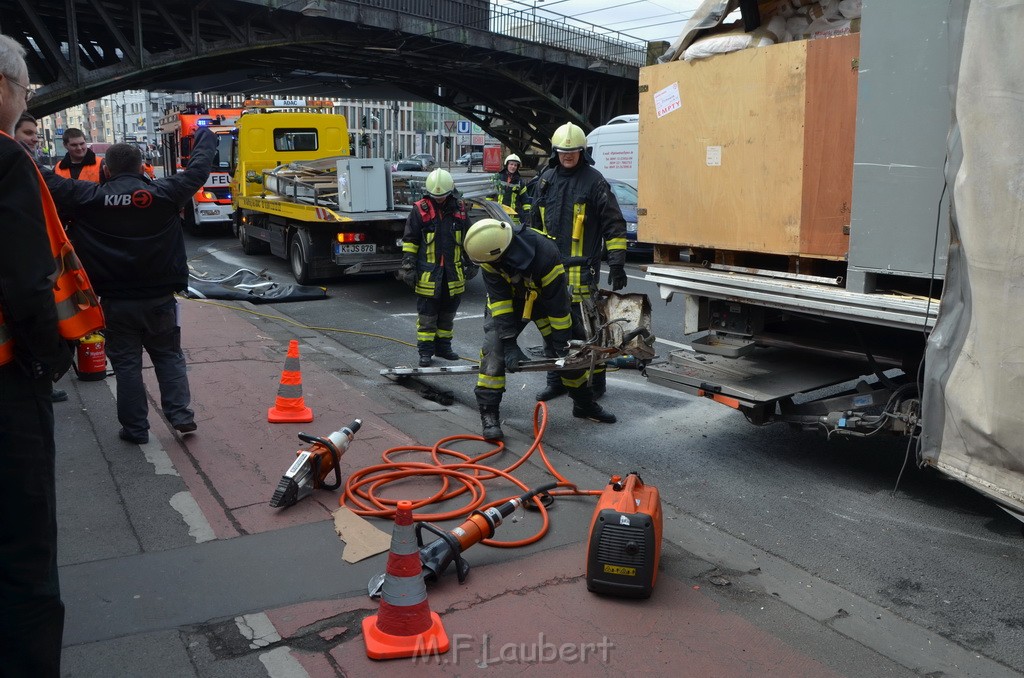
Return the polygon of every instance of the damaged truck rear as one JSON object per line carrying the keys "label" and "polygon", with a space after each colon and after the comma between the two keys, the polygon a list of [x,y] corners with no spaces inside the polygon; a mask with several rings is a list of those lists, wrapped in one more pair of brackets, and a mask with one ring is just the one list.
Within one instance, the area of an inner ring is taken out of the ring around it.
{"label": "damaged truck rear", "polygon": [[[1024,81],[1020,70],[1024,8],[1019,4],[922,0],[870,4],[859,17],[817,22],[822,30],[785,42],[783,29],[798,3],[707,0],[660,63],[640,70],[639,239],[656,244],[655,263],[647,268],[647,279],[658,284],[663,298],[684,297],[683,325],[692,349],[672,351],[667,362],[647,368],[650,380],[734,407],[755,424],[782,422],[839,436],[906,435],[919,461],[975,488],[1020,517],[1024,507],[1024,419],[1018,413],[1024,390],[1024,331],[1017,315],[1024,286]],[[705,57],[714,38],[747,34],[753,47]],[[734,30],[721,24],[739,14]]]}

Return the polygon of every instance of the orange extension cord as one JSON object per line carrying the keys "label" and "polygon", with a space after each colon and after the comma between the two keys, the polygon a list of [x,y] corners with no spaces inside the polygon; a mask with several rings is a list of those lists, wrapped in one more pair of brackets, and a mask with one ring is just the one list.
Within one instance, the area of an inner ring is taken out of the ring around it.
{"label": "orange extension cord", "polygon": [[[545,402],[538,402],[534,412],[534,440],[525,454],[512,465],[504,469],[493,468],[480,463],[506,450],[502,441],[492,449],[474,458],[445,446],[456,441],[492,442],[476,435],[459,435],[443,438],[431,447],[417,445],[393,447],[382,453],[384,463],[367,467],[353,473],[349,476],[339,503],[358,515],[393,519],[398,501],[377,496],[381,489],[389,483],[412,477],[436,476],[440,478],[440,487],[436,493],[413,503],[414,521],[435,521],[454,520],[503,503],[512,497],[507,497],[485,504],[486,494],[483,482],[496,478],[504,478],[526,492],[531,489],[510,474],[520,466],[537,450],[545,466],[563,489],[547,492],[552,496],[577,496],[600,495],[603,490],[581,490],[554,469],[544,450],[541,441],[547,425],[547,408]],[[531,537],[514,541],[482,540],[482,544],[502,548],[516,548],[534,543],[544,537],[550,526],[548,512],[540,497],[534,497],[533,501],[542,518],[542,524],[538,532]],[[420,508],[449,500],[467,492],[471,493],[468,504],[455,510],[437,513],[416,512]],[[430,452],[431,462],[393,461],[394,456],[410,453]],[[442,463],[442,457],[455,458],[457,462],[448,464]]]}

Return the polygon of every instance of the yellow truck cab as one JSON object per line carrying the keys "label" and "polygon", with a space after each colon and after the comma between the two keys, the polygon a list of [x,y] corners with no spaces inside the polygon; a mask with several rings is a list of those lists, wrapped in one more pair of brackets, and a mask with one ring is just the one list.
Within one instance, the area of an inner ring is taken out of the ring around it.
{"label": "yellow truck cab", "polygon": [[289,260],[294,278],[302,285],[319,278],[362,273],[377,273],[398,270],[402,261],[401,242],[407,212],[395,210],[389,166],[380,158],[353,158],[350,153],[347,118],[333,113],[332,101],[293,99],[247,101],[237,124],[230,169],[235,210],[234,229],[246,254],[270,253]]}

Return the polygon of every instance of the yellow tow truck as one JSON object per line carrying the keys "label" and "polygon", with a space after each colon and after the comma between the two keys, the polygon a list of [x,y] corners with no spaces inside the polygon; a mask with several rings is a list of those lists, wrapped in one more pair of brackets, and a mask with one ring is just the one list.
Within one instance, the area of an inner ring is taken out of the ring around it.
{"label": "yellow tow truck", "polygon": [[390,167],[383,158],[356,158],[351,155],[346,117],[333,113],[332,101],[296,99],[282,100],[248,100],[237,122],[230,169],[234,212],[234,229],[246,255],[270,253],[288,260],[297,283],[306,284],[321,278],[399,270],[402,259],[401,241],[408,210],[395,210]]}

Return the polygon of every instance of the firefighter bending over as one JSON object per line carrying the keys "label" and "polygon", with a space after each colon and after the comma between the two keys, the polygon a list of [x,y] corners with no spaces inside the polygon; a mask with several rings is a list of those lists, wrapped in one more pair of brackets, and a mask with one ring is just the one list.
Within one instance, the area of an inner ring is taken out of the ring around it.
{"label": "firefighter bending over", "polygon": [[[495,440],[503,438],[499,409],[506,382],[505,373],[517,371],[521,362],[529,360],[517,345],[517,338],[532,320],[544,339],[545,351],[559,357],[567,355],[572,326],[568,288],[560,255],[554,241],[533,229],[516,226],[493,219],[484,219],[474,223],[467,233],[464,243],[469,258],[481,266],[488,296],[484,327],[485,336],[475,394],[481,415],[484,439]],[[561,382],[573,400],[573,416],[604,423],[614,423],[617,419],[595,402],[592,389],[587,383],[587,370],[558,371]]]}

